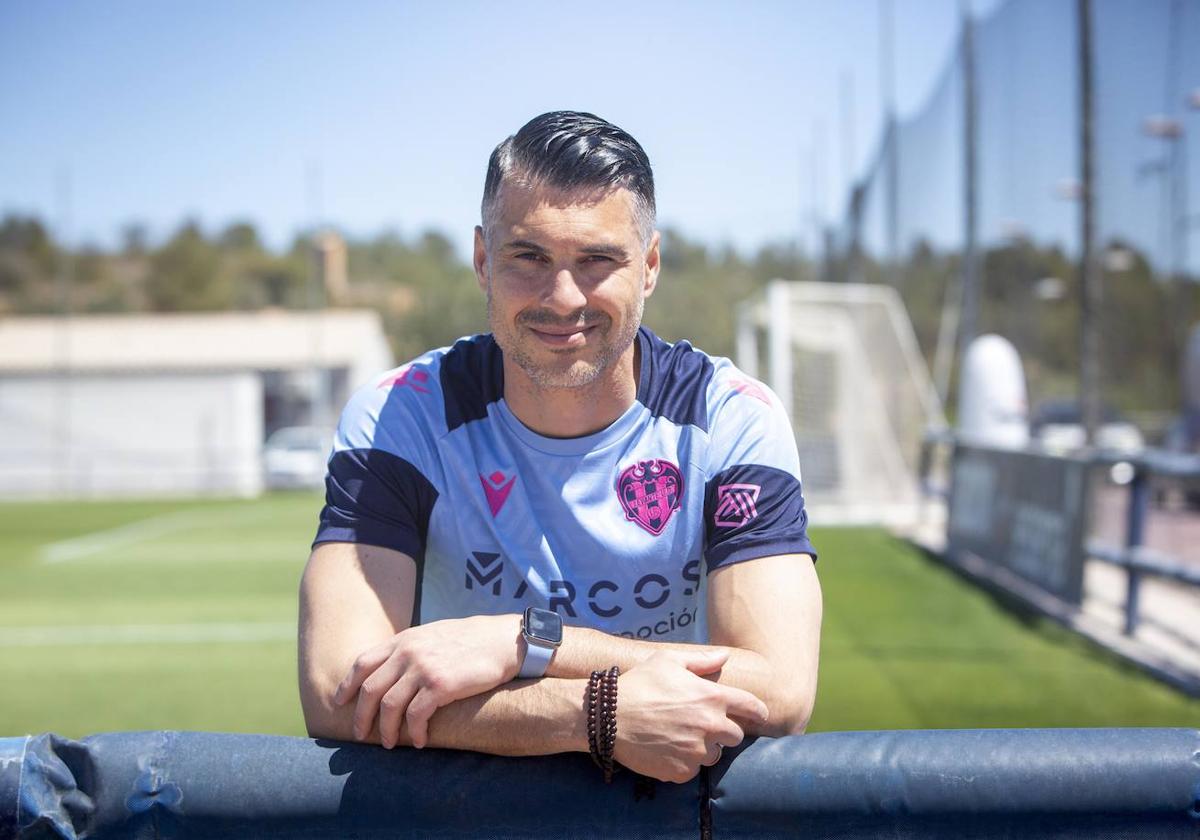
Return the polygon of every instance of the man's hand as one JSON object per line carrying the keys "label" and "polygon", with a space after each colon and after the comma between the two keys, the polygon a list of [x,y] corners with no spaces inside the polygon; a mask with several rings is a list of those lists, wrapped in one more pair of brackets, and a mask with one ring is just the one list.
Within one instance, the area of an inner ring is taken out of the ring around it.
{"label": "man's hand", "polygon": [[439,707],[491,690],[515,678],[520,668],[520,618],[519,614],[442,620],[411,627],[360,654],[334,694],[335,704],[344,705],[357,695],[353,731],[356,739],[365,740],[378,714],[381,745],[390,749],[397,744],[402,720],[406,722],[412,743],[417,749],[426,746],[429,719]]}
{"label": "man's hand", "polygon": [[618,722],[614,756],[616,761],[633,771],[665,781],[683,783],[696,776],[700,766],[715,764],[720,755],[720,748],[740,745],[744,735],[742,722],[760,726],[766,723],[769,714],[767,705],[750,692],[704,679],[703,675],[718,672],[730,655],[729,649],[698,648],[695,653],[673,650],[656,653],[621,675],[618,684]]}

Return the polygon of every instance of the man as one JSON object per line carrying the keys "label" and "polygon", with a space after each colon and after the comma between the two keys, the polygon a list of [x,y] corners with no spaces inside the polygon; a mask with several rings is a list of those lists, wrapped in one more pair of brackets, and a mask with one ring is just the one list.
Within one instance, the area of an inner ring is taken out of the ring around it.
{"label": "man", "polygon": [[643,148],[627,133],[589,113],[555,112],[537,117],[497,147],[490,160],[473,259],[493,332],[429,353],[360,390],[343,413],[327,480],[327,504],[301,586],[300,679],[305,722],[313,736],[523,755],[589,750],[583,699],[592,670],[620,668],[615,762],[661,780],[685,782],[748,733],[779,736],[804,731],[815,694],[821,602],[806,525],[794,437],[777,397],[730,365],[681,343],[671,346],[640,326],[644,300],[653,292],[661,268],[652,172]]}

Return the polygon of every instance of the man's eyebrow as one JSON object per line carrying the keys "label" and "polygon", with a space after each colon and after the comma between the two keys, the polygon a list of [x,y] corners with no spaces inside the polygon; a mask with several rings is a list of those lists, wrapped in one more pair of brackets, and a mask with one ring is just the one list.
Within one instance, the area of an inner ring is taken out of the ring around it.
{"label": "man's eyebrow", "polygon": [[615,244],[596,244],[594,245],[588,245],[580,248],[580,252],[591,255],[603,255],[613,257],[614,259],[623,260],[628,258],[628,252],[622,247]]}
{"label": "man's eyebrow", "polygon": [[547,253],[546,249],[540,245],[530,240],[517,239],[506,243],[503,247],[506,249],[517,250],[528,250],[543,253]]}

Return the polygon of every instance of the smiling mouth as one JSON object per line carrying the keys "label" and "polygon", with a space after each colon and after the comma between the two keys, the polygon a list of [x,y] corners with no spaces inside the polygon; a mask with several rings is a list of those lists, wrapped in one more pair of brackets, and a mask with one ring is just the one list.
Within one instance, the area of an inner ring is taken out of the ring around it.
{"label": "smiling mouth", "polygon": [[541,341],[552,346],[564,347],[582,343],[587,335],[595,329],[595,325],[576,326],[567,328],[557,327],[542,327],[529,325],[528,329]]}

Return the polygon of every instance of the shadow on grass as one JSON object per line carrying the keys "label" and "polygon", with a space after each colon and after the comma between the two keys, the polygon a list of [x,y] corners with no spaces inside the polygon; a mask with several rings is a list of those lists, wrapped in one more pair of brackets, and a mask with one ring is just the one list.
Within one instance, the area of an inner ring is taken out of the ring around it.
{"label": "shadow on grass", "polygon": [[[1044,637],[1049,643],[1068,646],[1075,652],[1088,660],[1116,670],[1124,675],[1141,679],[1153,679],[1154,675],[1097,642],[1076,632],[1057,617],[1040,611],[1015,594],[985,579],[978,578],[927,548],[898,537],[892,537],[895,544],[914,549],[927,566],[943,571],[970,585],[986,597],[993,606],[1026,629]],[[1194,699],[1188,693],[1169,683],[1156,679],[1155,682],[1185,698]]]}

